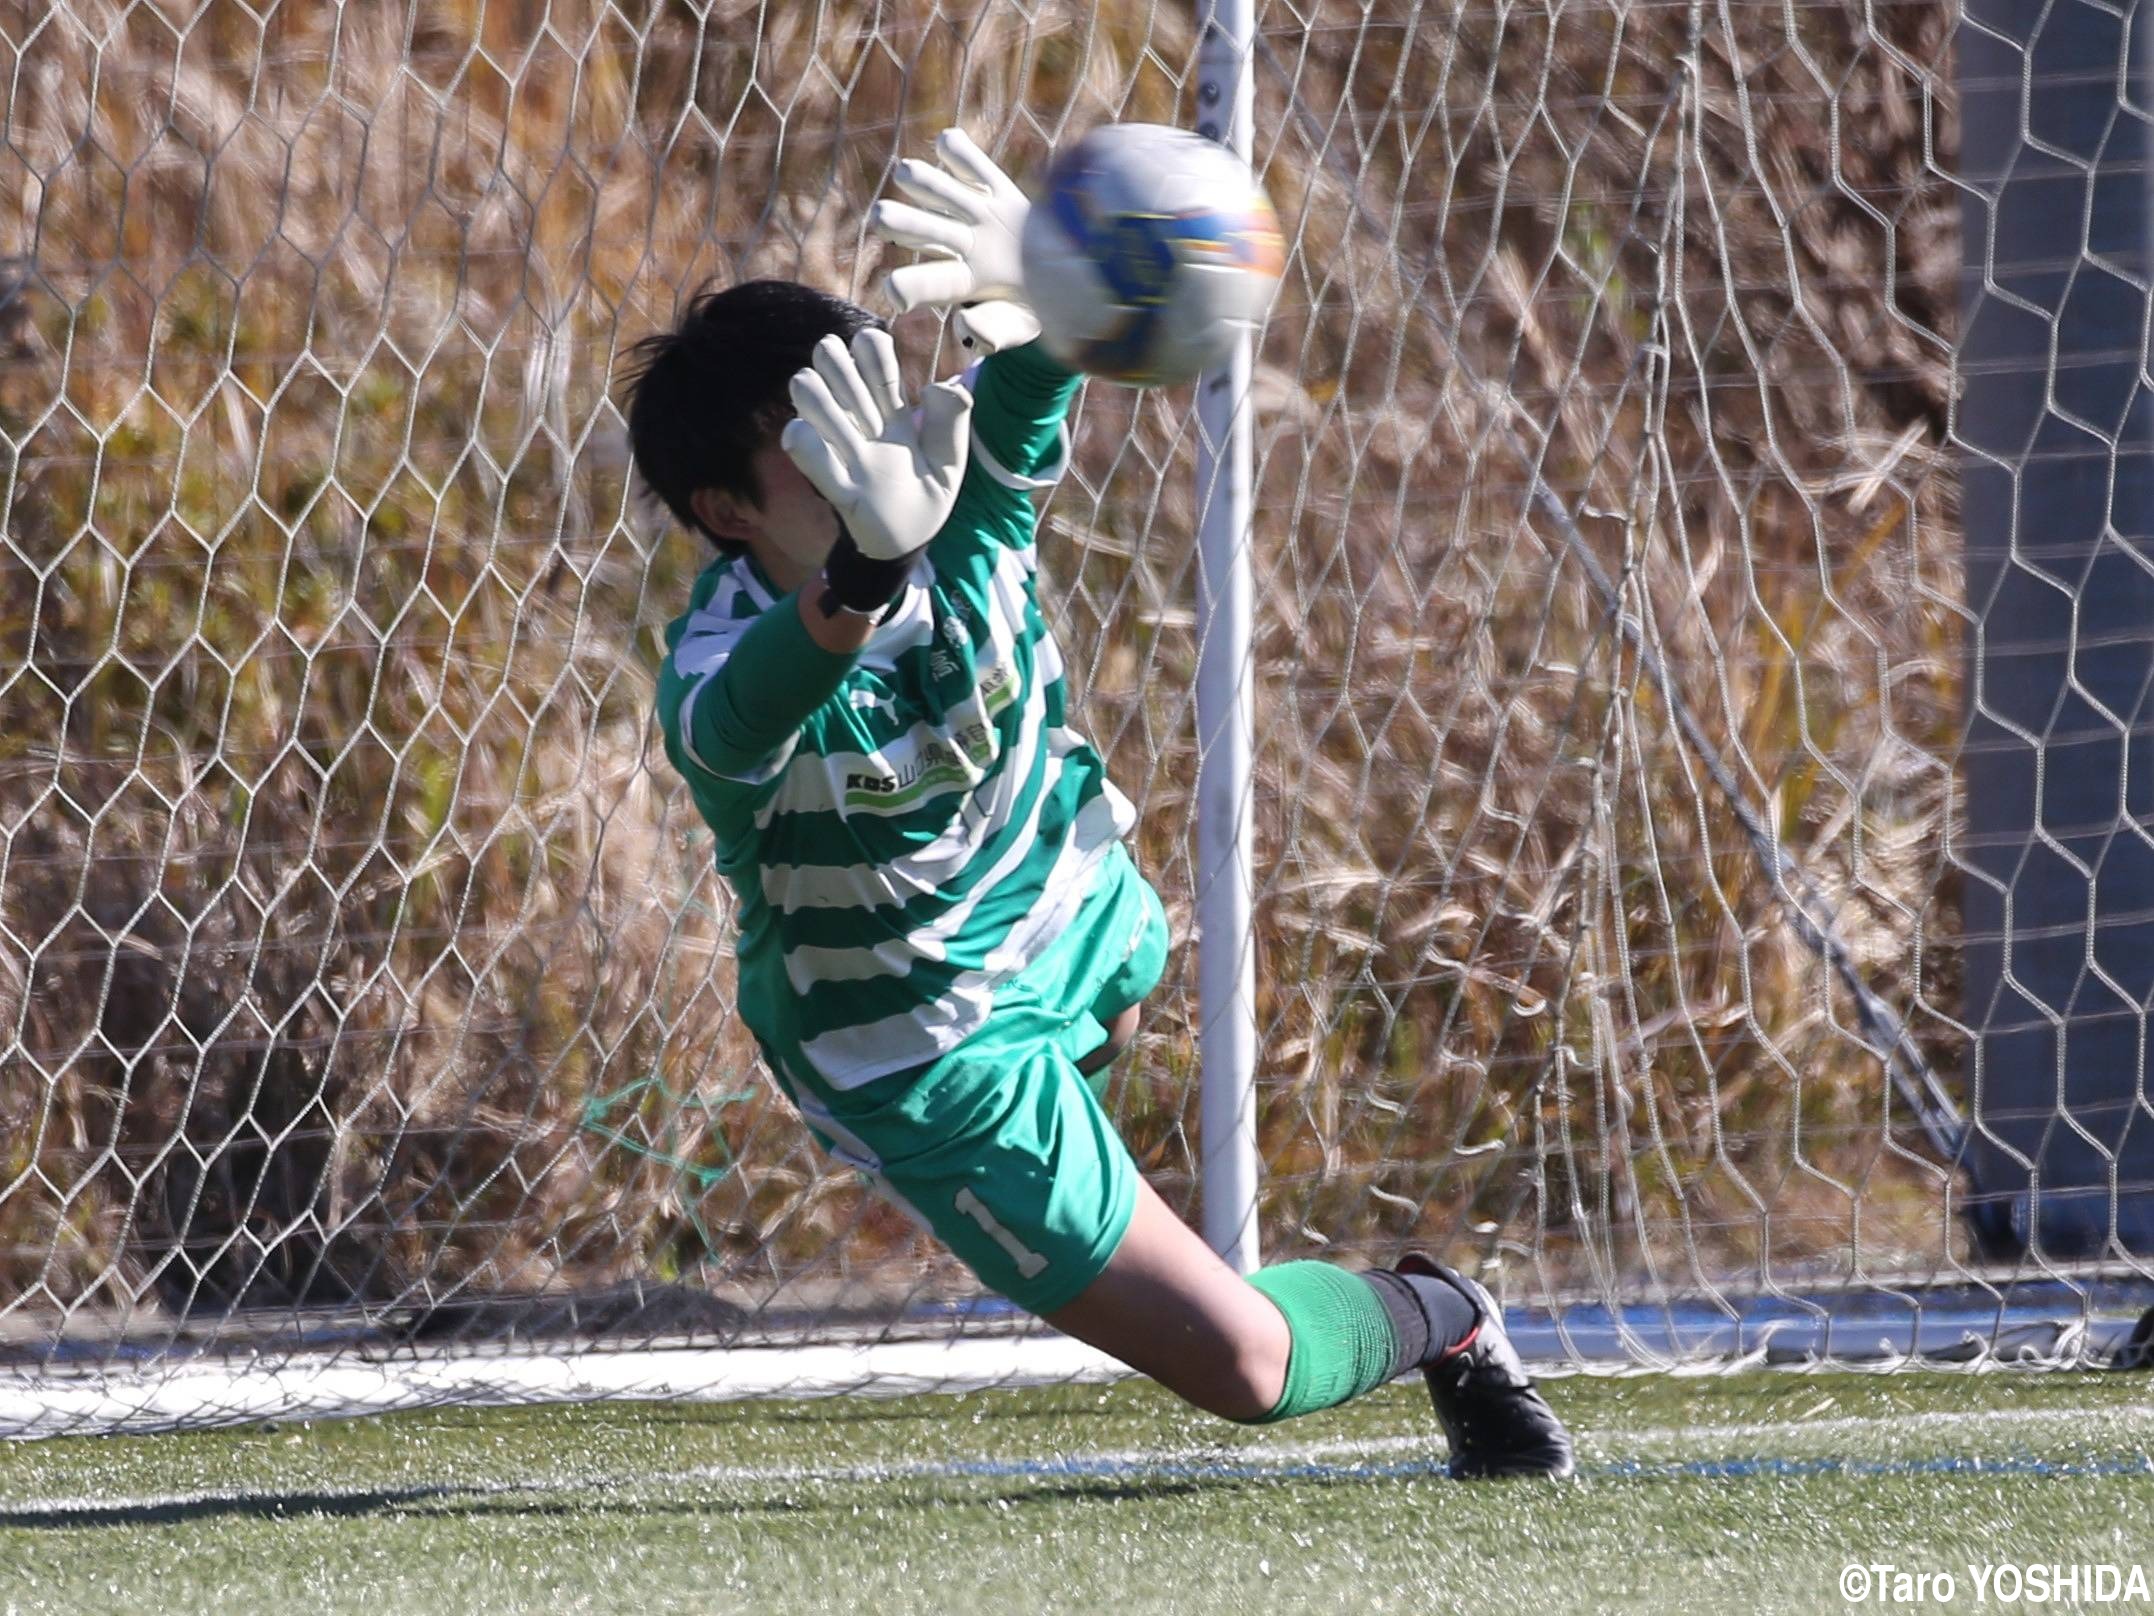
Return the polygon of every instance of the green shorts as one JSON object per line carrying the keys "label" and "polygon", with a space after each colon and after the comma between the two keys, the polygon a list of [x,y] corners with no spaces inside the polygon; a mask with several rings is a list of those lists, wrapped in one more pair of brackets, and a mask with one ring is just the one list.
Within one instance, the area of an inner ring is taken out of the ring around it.
{"label": "green shorts", "polygon": [[[1159,900],[1131,865],[1101,901],[1029,970],[998,991],[989,1025],[934,1063],[841,1092],[789,1090],[813,1132],[832,1155],[862,1171],[961,1258],[984,1284],[1033,1314],[1050,1313],[1074,1300],[1103,1271],[1125,1232],[1135,1204],[1136,1167],[1076,1062],[1106,1040],[1105,1022],[1142,998],[1158,981],[1164,966],[1168,934]],[[1073,962],[1076,948],[1099,957]]]}

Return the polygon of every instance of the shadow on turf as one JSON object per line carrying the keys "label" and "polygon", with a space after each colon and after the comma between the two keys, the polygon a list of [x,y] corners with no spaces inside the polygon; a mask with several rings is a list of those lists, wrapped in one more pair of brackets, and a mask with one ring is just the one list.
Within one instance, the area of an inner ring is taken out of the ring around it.
{"label": "shadow on turf", "polygon": [[0,1529],[68,1529],[176,1524],[227,1517],[286,1520],[308,1517],[356,1517],[425,1502],[475,1505],[488,1498],[504,1504],[511,1495],[449,1486],[415,1486],[340,1492],[294,1492],[271,1494],[222,1495],[110,1504],[78,1503],[0,1509]]}
{"label": "shadow on turf", "polygon": [[[171,1525],[224,1518],[294,1521],[310,1518],[345,1518],[406,1511],[433,1518],[448,1516],[746,1516],[813,1512],[822,1508],[851,1507],[851,1498],[820,1501],[788,1497],[738,1501],[696,1500],[546,1500],[521,1496],[523,1489],[493,1490],[442,1485],[327,1492],[227,1495],[103,1504],[85,1502],[0,1509],[0,1529],[50,1530]],[[888,1497],[883,1508],[924,1508],[1127,1501],[1236,1490],[1248,1483],[1244,1476],[1140,1482],[1085,1478],[954,1499],[945,1494]]]}
{"label": "shadow on turf", "polygon": [[[438,1484],[347,1491],[229,1494],[110,1503],[76,1502],[0,1508],[0,1529],[86,1529],[173,1524],[232,1517],[285,1521],[405,1512],[431,1517],[492,1515],[533,1517],[654,1516],[709,1517],[802,1514],[854,1506],[851,1486],[875,1486],[881,1508],[1015,1507],[1035,1504],[1106,1503],[1224,1493],[1255,1486],[1340,1487],[1441,1477],[1439,1460],[1371,1465],[1304,1465],[1220,1468],[1216,1462],[1178,1470],[1027,1477],[1008,1461],[982,1461],[938,1475],[859,1476],[826,1499],[783,1496],[731,1501],[704,1498],[631,1500],[577,1496],[620,1484],[593,1480],[492,1488]],[[1655,1484],[1677,1481],[1899,1476],[2089,1478],[2154,1478],[2154,1456],[2133,1454],[2077,1461],[2050,1461],[2032,1455],[1881,1460],[1756,1457],[1664,1462],[1615,1459],[1582,1467],[1581,1482]],[[1028,1485],[953,1495],[927,1483],[1018,1480]],[[802,1487],[829,1485],[833,1477],[802,1476]]]}

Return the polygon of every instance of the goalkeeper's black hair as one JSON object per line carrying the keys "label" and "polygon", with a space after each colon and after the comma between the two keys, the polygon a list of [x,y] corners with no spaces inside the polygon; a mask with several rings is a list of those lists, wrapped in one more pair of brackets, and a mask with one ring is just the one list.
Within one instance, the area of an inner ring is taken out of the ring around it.
{"label": "goalkeeper's black hair", "polygon": [[763,493],[751,458],[794,416],[787,385],[794,374],[810,365],[817,342],[833,333],[848,342],[862,329],[885,324],[856,304],[796,282],[759,279],[696,293],[675,329],[644,337],[632,347],[626,389],[626,413],[633,461],[645,484],[684,527],[702,534],[723,554],[738,554],[745,546],[711,533],[694,514],[693,495],[700,489],[715,489],[761,508]]}

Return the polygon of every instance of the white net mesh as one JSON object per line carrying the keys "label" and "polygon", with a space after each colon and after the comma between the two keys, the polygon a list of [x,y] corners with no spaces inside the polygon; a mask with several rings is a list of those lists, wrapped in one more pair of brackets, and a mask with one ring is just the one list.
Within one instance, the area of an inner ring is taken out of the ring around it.
{"label": "white net mesh", "polygon": [[[649,719],[660,633],[705,557],[630,497],[615,363],[705,281],[772,273],[871,298],[878,254],[860,219],[894,163],[960,119],[1022,176],[1063,138],[1109,118],[1188,123],[1197,22],[1182,5],[449,0],[361,7],[21,0],[0,4],[0,488],[0,1346],[29,1386],[230,1346],[261,1360],[350,1343],[715,1342],[881,1330],[972,1292],[965,1275],[813,1150],[732,1018],[727,896]],[[1962,280],[1953,6],[1268,4],[1258,7],[1257,160],[1290,233],[1290,272],[1257,368],[1259,1125],[1266,1252],[1445,1249],[1576,1323],[1605,1305],[1876,1292],[1973,1276],[1957,1106],[1993,1005],[1965,1003],[1963,747],[1968,625],[1954,393]],[[1193,431],[1188,398],[1092,387],[1080,412],[1077,469],[1045,508],[1042,551],[1086,726],[1143,814],[1136,851],[1188,942],[1193,854]],[[1111,1103],[1145,1173],[1185,1209],[1196,1195],[1193,956],[1181,946]],[[2102,843],[2147,841],[2129,742]],[[2146,1179],[2105,1122],[2111,1205]],[[2096,460],[2130,436],[2117,419],[2087,430]],[[2102,952],[2084,890],[2072,946]],[[900,331],[923,376],[933,328]],[[2154,1123],[2137,1066],[2121,1092]]]}

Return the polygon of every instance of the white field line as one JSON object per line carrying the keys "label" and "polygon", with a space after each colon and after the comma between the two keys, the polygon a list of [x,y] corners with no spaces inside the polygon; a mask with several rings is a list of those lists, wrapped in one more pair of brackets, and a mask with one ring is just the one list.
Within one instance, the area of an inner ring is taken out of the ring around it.
{"label": "white field line", "polygon": [[889,1396],[1112,1380],[1130,1372],[1106,1355],[1064,1336],[993,1337],[790,1348],[692,1349],[582,1354],[572,1358],[515,1355],[402,1358],[373,1362],[304,1360],[176,1365],[145,1374],[118,1372],[54,1376],[0,1375],[0,1437],[39,1437],[79,1432],[147,1431],[284,1419],[347,1417],[463,1403],[489,1405],[625,1400],[725,1401],[858,1394]]}
{"label": "white field line", "polygon": [[[1213,1469],[1226,1473],[1441,1457],[1434,1429],[1418,1434],[1294,1443],[1246,1442],[1048,1454],[993,1454],[817,1465],[698,1465],[679,1469],[547,1476],[512,1481],[410,1482],[374,1488],[313,1487],[297,1483],[281,1488],[84,1497],[23,1497],[0,1499],[0,1514],[106,1517],[222,1505],[239,1507],[288,1500],[296,1512],[344,1501],[421,1502],[435,1498],[464,1498],[624,1490],[706,1483],[740,1487],[867,1484],[971,1478],[1035,1477],[1044,1480]],[[1989,1430],[2001,1425],[2072,1422],[2084,1416],[2085,1410],[1941,1411],[1682,1427],[1654,1427],[1581,1433],[1582,1447],[1607,1459],[1636,1448],[1785,1436],[1964,1428]],[[2104,1410],[2123,1424],[2154,1427],[2154,1407]]]}

